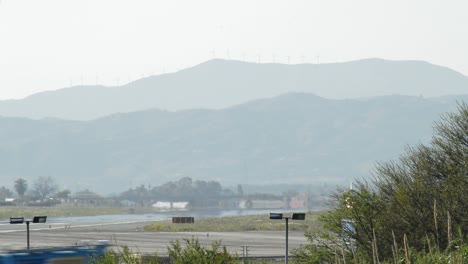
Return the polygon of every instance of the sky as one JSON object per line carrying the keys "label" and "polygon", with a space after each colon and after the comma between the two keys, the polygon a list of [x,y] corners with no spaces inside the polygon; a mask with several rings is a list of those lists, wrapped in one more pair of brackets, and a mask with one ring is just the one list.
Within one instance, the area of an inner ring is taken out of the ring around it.
{"label": "sky", "polygon": [[164,0],[0,0],[0,100],[21,98],[41,91],[58,89],[81,84],[115,86],[150,75],[174,72],[214,58],[231,59],[262,63],[330,63],[377,57],[392,60],[421,60],[448,67],[468,76],[468,1],[462,0],[284,0]]}

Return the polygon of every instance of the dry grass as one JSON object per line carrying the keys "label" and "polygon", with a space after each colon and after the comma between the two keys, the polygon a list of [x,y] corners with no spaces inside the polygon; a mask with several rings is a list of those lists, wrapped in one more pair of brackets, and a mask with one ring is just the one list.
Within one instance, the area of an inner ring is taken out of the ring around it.
{"label": "dry grass", "polygon": [[[230,217],[212,218],[197,220],[196,218],[194,224],[174,224],[170,221],[164,221],[158,222],[145,226],[145,230],[150,231],[173,232],[205,232],[210,231],[214,232],[245,231],[285,230],[285,221],[274,220],[270,220],[267,214],[262,215],[238,216]],[[291,231],[295,230],[300,231],[317,231],[322,227],[318,220],[318,216],[322,213],[318,212],[306,213],[306,220],[302,221],[289,221],[289,230]]]}

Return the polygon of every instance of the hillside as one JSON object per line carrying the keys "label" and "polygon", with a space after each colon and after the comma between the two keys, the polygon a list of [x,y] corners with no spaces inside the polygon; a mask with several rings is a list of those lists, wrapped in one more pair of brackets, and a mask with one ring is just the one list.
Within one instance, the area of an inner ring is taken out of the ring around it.
{"label": "hillside", "polygon": [[174,73],[147,77],[119,87],[87,86],[76,86],[63,89],[35,94],[20,100],[0,101],[0,115],[7,116],[35,118],[50,117],[75,120],[89,120],[106,116],[111,114],[138,111],[156,108],[174,111],[200,108],[221,109],[255,99],[277,96],[289,92],[305,92],[331,99],[359,98],[397,94],[404,95],[431,97],[447,95],[466,94],[468,90],[468,77],[447,68],[419,61],[390,61],[379,59],[367,59],[342,63],[284,65],[286,64],[260,64],[236,61],[214,60]]}
{"label": "hillside", "polygon": [[19,176],[32,179],[38,176],[53,176],[62,186],[77,190],[87,188],[108,193],[141,184],[157,184],[187,176],[196,179],[209,179],[218,180],[225,184],[247,183],[252,184],[338,182],[347,182],[354,177],[369,177],[369,171],[375,161],[396,158],[406,145],[427,141],[432,133],[432,121],[439,119],[439,114],[456,108],[455,100],[468,100],[468,96],[429,98],[402,96],[388,96],[363,99],[332,100],[305,93],[292,93],[273,98],[258,100],[220,110],[190,110],[174,112],[151,110],[111,116],[90,121],[66,121],[55,119],[32,120],[21,118],[0,117],[0,179],[6,186]]}

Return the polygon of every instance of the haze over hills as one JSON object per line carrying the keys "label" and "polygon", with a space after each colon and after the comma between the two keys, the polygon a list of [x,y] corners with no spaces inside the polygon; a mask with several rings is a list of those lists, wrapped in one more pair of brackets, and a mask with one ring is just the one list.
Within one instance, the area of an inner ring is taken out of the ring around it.
{"label": "haze over hills", "polygon": [[428,141],[432,133],[432,125],[441,113],[456,109],[456,100],[467,101],[468,96],[429,98],[402,96],[388,96],[364,99],[331,100],[305,93],[290,93],[278,97],[257,100],[220,110],[191,110],[172,112],[153,109],[144,111],[114,115],[90,121],[69,121],[54,119],[33,120],[22,118],[0,118],[0,178],[5,184],[19,177],[30,179],[40,176],[53,176],[62,186],[76,190],[89,189],[107,193],[142,184],[158,184],[183,177],[218,180],[225,184],[250,184],[340,182],[348,183],[352,178],[367,177],[375,161],[384,160],[397,157],[403,150],[405,145]]}
{"label": "haze over hills", "polygon": [[261,64],[217,59],[174,73],[148,77],[117,87],[89,86],[78,86],[35,94],[23,99],[0,101],[0,115],[7,116],[38,118],[50,117],[75,120],[89,120],[117,113],[124,113],[155,108],[171,110],[181,110],[201,108],[220,109],[260,98],[271,97],[290,92],[306,92],[332,99],[359,98],[395,94],[430,97],[468,93],[468,77],[447,68],[420,61],[390,61],[379,59],[369,59],[342,63],[289,65],[283,64]]}

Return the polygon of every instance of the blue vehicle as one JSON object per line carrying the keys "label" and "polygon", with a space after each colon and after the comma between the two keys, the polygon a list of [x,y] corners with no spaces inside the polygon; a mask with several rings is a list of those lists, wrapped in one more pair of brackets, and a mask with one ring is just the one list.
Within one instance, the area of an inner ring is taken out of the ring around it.
{"label": "blue vehicle", "polygon": [[92,258],[98,257],[103,255],[107,247],[107,244],[96,244],[98,245],[86,246],[82,246],[62,248],[51,248],[37,249],[26,251],[11,251],[0,254],[0,264],[65,264],[84,264],[89,263]]}

